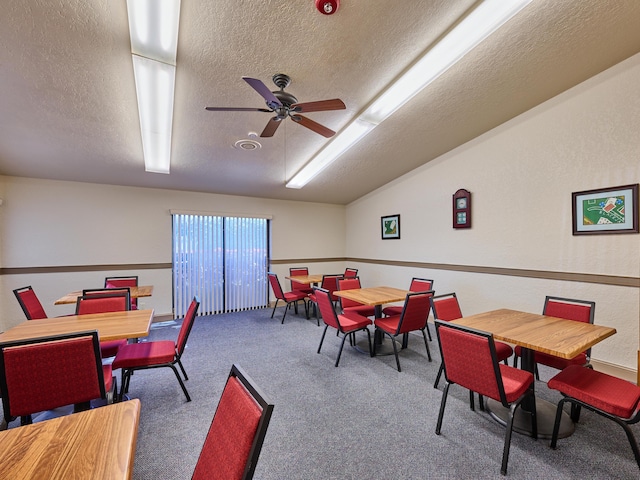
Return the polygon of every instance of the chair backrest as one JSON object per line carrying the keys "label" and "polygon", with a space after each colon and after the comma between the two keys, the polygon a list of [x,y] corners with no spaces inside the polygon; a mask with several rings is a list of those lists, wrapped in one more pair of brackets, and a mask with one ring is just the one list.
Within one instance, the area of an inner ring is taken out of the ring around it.
{"label": "chair backrest", "polygon": [[200,302],[197,296],[194,296],[184,317],[176,342],[176,350],[178,358],[182,355],[188,339],[191,330],[196,317]]}
{"label": "chair backrest", "polygon": [[407,294],[396,334],[396,335],[422,329],[426,326],[429,314],[431,308],[430,299],[433,296],[434,290],[420,292],[415,292]]}
{"label": "chair backrest", "polygon": [[413,277],[409,289],[412,292],[417,292],[428,291],[433,290],[433,286],[434,280],[430,279],[425,279],[421,278]]}
{"label": "chair backrest", "polygon": [[276,274],[271,272],[268,272],[268,276],[270,284],[272,288],[274,295],[277,299],[284,300],[284,293],[282,289],[278,278]]}
{"label": "chair backrest", "polygon": [[247,480],[253,477],[255,469],[273,411],[274,405],[255,384],[253,380],[235,363],[232,367],[195,468],[192,480],[227,480],[240,479]]}
{"label": "chair backrest", "polygon": [[[309,275],[308,267],[295,267],[290,269],[290,276],[305,276]],[[304,284],[291,280],[291,290],[295,290],[308,289],[309,287],[308,285]]]}
{"label": "chair backrest", "polygon": [[76,315],[113,312],[130,310],[130,298],[128,292],[100,293],[95,292],[77,297],[76,308]]}
{"label": "chair backrest", "polygon": [[334,308],[330,294],[328,290],[321,288],[314,288],[314,291],[319,311],[324,323],[340,331],[340,326],[337,314]]}
{"label": "chair backrest", "polygon": [[[348,278],[338,279],[338,290],[343,290],[358,289],[362,288],[359,277]],[[348,307],[361,306],[362,304],[358,302],[348,299],[340,297],[340,302],[343,309]]]}
{"label": "chair backrest", "polygon": [[442,295],[432,296],[430,299],[434,318],[439,320],[448,321],[454,320],[462,317],[462,313],[455,293],[451,293]]}
{"label": "chair backrest", "polygon": [[570,299],[550,296],[546,296],[543,311],[543,315],[545,315],[592,324],[594,323],[595,302],[589,301]]}
{"label": "chair backrest", "polygon": [[72,404],[83,403],[95,399],[106,397],[101,355],[97,330],[70,334],[43,337],[0,344],[0,392],[2,396],[5,419],[33,414]]}
{"label": "chair backrest", "polygon": [[31,286],[27,286],[13,290],[14,293],[25,315],[28,320],[41,319],[48,318],[39,300]]}
{"label": "chair backrest", "polygon": [[[104,287],[108,289],[127,287],[138,286],[138,276],[117,276],[115,277],[105,277]],[[131,298],[131,309],[137,309],[137,298]]]}
{"label": "chair backrest", "polygon": [[343,276],[346,278],[352,278],[357,277],[358,271],[358,269],[348,268],[346,268]]}
{"label": "chair backrest", "polygon": [[324,275],[321,283],[321,287],[329,292],[333,302],[338,299],[333,294],[338,288],[338,280],[344,277],[339,274],[333,274],[331,275]]}
{"label": "chair backrest", "polygon": [[508,406],[496,353],[494,341],[492,334],[451,323],[446,321],[435,320],[436,328],[445,376],[449,382],[455,383],[480,394],[499,401],[504,405]]}

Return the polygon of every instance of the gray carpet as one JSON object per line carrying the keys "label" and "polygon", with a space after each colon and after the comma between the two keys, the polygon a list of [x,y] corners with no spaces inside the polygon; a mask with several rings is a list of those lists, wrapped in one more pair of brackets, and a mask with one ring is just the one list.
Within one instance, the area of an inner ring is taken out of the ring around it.
{"label": "gray carpet", "polygon": [[[182,361],[190,378],[186,384],[194,401],[187,403],[171,370],[160,369],[137,372],[131,379],[130,396],[142,400],[142,410],[134,474],[135,479],[185,479],[190,478],[232,363],[239,363],[276,405],[255,474],[255,479],[390,479],[461,478],[488,479],[499,478],[504,429],[485,412],[469,410],[468,392],[457,386],[451,387],[441,437],[434,433],[444,380],[437,391],[432,386],[440,363],[436,339],[430,345],[434,362],[428,363],[422,336],[411,335],[408,349],[401,352],[402,373],[397,372],[393,356],[371,358],[346,345],[338,368],[333,367],[340,341],[329,329],[321,354],[315,354],[323,330],[312,321],[289,313],[281,326],[281,307],[271,320],[270,309],[197,318]],[[553,452],[545,441],[513,433],[508,476],[519,479],[638,479],[639,471],[623,430],[612,422],[585,410],[573,436],[559,441],[558,449]],[[153,329],[150,339],[175,339],[178,324]],[[559,394],[546,388],[544,381],[536,384],[538,395],[557,402]],[[541,369],[542,380],[549,379],[553,371]],[[633,426],[635,434],[640,435],[640,428]]]}

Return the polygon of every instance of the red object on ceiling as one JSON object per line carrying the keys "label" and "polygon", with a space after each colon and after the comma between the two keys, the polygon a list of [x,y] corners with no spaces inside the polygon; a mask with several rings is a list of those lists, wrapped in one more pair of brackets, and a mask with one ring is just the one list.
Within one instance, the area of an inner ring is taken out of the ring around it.
{"label": "red object on ceiling", "polygon": [[330,15],[336,12],[339,7],[340,0],[315,0],[316,7],[321,13],[326,15]]}

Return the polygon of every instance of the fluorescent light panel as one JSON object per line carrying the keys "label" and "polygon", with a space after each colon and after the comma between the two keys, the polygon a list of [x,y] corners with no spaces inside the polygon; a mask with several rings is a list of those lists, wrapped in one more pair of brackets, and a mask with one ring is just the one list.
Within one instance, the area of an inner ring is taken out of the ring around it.
{"label": "fluorescent light panel", "polygon": [[[289,188],[301,188],[369,132],[446,71],[453,65],[531,2],[531,0],[486,0],[477,7],[421,58],[404,74],[378,97],[365,111],[337,136],[285,185]],[[363,126],[353,127],[356,123],[365,123],[371,125],[363,135]],[[332,149],[334,143],[341,146]]]}
{"label": "fluorescent light panel", "polygon": [[175,80],[175,71],[180,5],[180,0],[127,0],[132,55],[141,128],[145,169],[149,172],[169,174],[170,170],[171,137]]}

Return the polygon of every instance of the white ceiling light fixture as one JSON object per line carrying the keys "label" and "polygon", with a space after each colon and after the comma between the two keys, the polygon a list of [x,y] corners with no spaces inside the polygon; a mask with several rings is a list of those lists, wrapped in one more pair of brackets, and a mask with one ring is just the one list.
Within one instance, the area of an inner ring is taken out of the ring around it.
{"label": "white ceiling light fixture", "polygon": [[533,0],[485,0],[470,13],[439,42],[435,45],[395,82],[390,86],[362,113],[317,154],[285,185],[289,188],[301,188],[346,151],[418,93],[441,75],[490,35],[529,4]]}
{"label": "white ceiling light fixture", "polygon": [[180,7],[180,0],[127,0],[127,5],[133,64],[139,113],[145,165],[146,172],[170,174],[171,141],[178,31]]}

